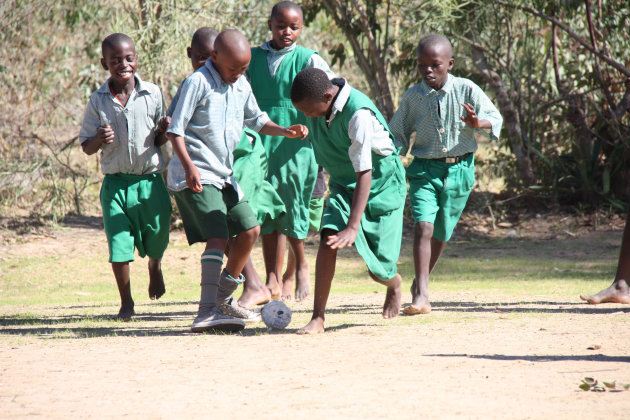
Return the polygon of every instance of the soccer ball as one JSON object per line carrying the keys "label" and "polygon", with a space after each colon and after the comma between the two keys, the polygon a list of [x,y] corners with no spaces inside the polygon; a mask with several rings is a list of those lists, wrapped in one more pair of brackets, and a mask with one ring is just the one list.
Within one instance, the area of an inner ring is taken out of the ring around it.
{"label": "soccer ball", "polygon": [[275,329],[284,329],[290,324],[292,316],[292,311],[283,301],[273,300],[263,306],[261,313],[262,319],[267,327]]}

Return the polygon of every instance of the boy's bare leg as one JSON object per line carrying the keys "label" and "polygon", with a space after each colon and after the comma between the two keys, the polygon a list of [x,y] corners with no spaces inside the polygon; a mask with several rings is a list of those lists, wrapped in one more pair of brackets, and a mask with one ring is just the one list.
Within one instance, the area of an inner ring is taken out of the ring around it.
{"label": "boy's bare leg", "polygon": [[415,277],[411,287],[412,301],[411,306],[405,308],[404,313],[409,315],[414,314],[427,314],[431,312],[431,307],[429,299],[429,292],[428,288],[429,276],[435,266],[445,247],[446,243],[433,238],[434,224],[426,222],[420,222],[415,225],[414,245],[413,249],[414,259]]}
{"label": "boy's bare leg", "polygon": [[151,300],[157,300],[165,294],[165,286],[162,272],[161,267],[161,259],[157,259],[149,257],[148,268],[150,279],[150,281],[148,290],[149,296]]}
{"label": "boy's bare leg", "polygon": [[287,264],[286,268],[282,277],[282,283],[283,287],[282,292],[282,300],[291,300],[292,298],[293,289],[296,270],[296,262],[292,246],[288,246],[288,255]]}
{"label": "boy's bare leg", "polygon": [[314,306],[312,318],[310,322],[304,327],[297,331],[298,334],[314,334],[324,332],[325,309],[335,271],[337,250],[331,248],[326,244],[329,235],[336,233],[328,228],[322,232],[321,239],[316,260],[316,268]]}
{"label": "boy's bare leg", "polygon": [[229,254],[225,268],[226,272],[234,278],[238,278],[241,274],[245,265],[249,258],[254,245],[260,233],[260,226],[255,227],[237,234],[233,241],[230,241],[230,245]]}
{"label": "boy's bare leg", "polygon": [[630,211],[627,217],[623,235],[617,271],[614,282],[607,288],[602,290],[594,295],[587,296],[581,295],[580,298],[591,304],[608,303],[617,303],[630,304]]}
{"label": "boy's bare leg", "polygon": [[238,300],[238,304],[242,307],[249,309],[251,307],[269,302],[271,298],[271,293],[267,287],[263,283],[256,270],[250,257],[247,261],[243,269],[243,274],[245,277],[243,292]]}
{"label": "boy's bare leg", "polygon": [[[306,298],[310,293],[311,284],[310,283],[310,274],[308,265],[305,257],[304,246],[304,240],[289,237],[290,249],[293,253],[295,260],[296,285],[295,290],[295,300],[298,302]],[[287,292],[290,297],[292,290],[292,286],[288,290],[283,285],[283,290]]]}
{"label": "boy's bare leg", "polygon": [[128,322],[134,314],[135,316],[134,308],[134,304],[131,293],[130,284],[130,271],[129,262],[112,262],[112,268],[117,284],[121,300],[121,306],[117,318]]}
{"label": "boy's bare leg", "polygon": [[281,298],[282,292],[282,284],[281,275],[286,244],[286,239],[284,235],[276,231],[272,233],[262,236],[263,251],[263,255],[266,271],[267,278],[266,285],[271,294],[271,299],[277,300]]}
{"label": "boy's bare leg", "polygon": [[370,272],[370,275],[373,280],[387,287],[387,292],[385,301],[383,307],[383,318],[388,319],[397,317],[400,311],[402,296],[401,288],[402,282],[401,276],[397,273],[394,277],[387,281],[383,281],[379,279]]}

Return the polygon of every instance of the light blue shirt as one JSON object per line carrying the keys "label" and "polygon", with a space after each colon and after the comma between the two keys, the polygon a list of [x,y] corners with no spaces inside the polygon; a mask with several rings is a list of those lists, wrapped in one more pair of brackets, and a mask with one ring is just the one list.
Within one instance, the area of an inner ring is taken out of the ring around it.
{"label": "light blue shirt", "polygon": [[139,76],[135,75],[135,87],[125,106],[120,103],[110,91],[109,80],[91,95],[89,102],[85,111],[79,136],[81,144],[97,134],[98,128],[109,124],[114,132],[114,139],[112,143],[102,145],[100,158],[102,173],[107,174],[123,173],[127,174],[140,175],[162,172],[166,166],[160,148],[155,145],[155,139],[158,121],[164,114],[164,105],[162,93],[156,85],[141,80]]}
{"label": "light blue shirt", "polygon": [[[503,119],[500,113],[487,96],[473,81],[449,75],[443,87],[437,91],[428,86],[424,81],[408,89],[402,99],[399,107],[388,126],[395,137],[396,146],[402,147],[402,154],[406,154],[409,147],[411,134],[415,131],[416,135],[411,152],[412,156],[428,159],[462,156],[477,149],[476,134],[484,134],[494,140],[498,139]],[[467,114],[463,103],[468,103],[473,106],[479,119],[488,120],[493,127],[489,130],[473,129],[460,119]]]}
{"label": "light blue shirt", "polygon": [[[241,139],[242,131],[245,126],[257,132],[271,119],[259,108],[248,81],[242,76],[233,84],[225,83],[212,64],[212,60],[208,60],[204,66],[196,71],[183,82],[168,132],[185,138],[186,149],[192,161],[200,172],[202,185],[212,185],[222,189],[226,183],[230,184],[240,193],[238,185],[233,176],[233,152]],[[184,169],[176,154],[169,163],[167,180],[169,189],[179,191],[187,188]]]}

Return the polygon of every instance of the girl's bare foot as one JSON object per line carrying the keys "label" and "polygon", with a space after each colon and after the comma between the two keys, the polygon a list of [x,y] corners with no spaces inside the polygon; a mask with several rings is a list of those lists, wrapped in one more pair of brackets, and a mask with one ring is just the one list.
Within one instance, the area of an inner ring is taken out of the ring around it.
{"label": "girl's bare foot", "polygon": [[165,293],[165,285],[161,269],[161,265],[159,260],[149,260],[148,267],[149,271],[150,281],[148,289],[149,298],[152,300],[157,300],[162,297]]}
{"label": "girl's bare foot", "polygon": [[316,334],[325,332],[324,325],[324,319],[318,317],[312,319],[305,327],[301,328],[296,333],[302,335],[307,334]]}
{"label": "girl's bare foot", "polygon": [[607,288],[602,290],[596,294],[588,296],[580,295],[580,298],[590,304],[609,303],[613,303],[630,304],[630,289],[627,282],[624,280],[616,280],[612,285]]}
{"label": "girl's bare foot", "polygon": [[311,286],[310,279],[310,275],[309,270],[307,265],[297,271],[297,281],[295,291],[295,299],[297,303],[305,299],[310,293]]}
{"label": "girl's bare foot", "polygon": [[284,300],[289,301],[293,299],[293,289],[294,281],[293,276],[289,277],[284,277],[283,275],[282,286],[282,300]]}
{"label": "girl's bare foot", "polygon": [[261,305],[266,303],[271,300],[271,293],[268,288],[263,286],[259,289],[254,290],[248,289],[244,289],[242,294],[238,300],[238,305],[244,308],[249,309],[257,305]]}
{"label": "girl's bare foot", "polygon": [[275,274],[270,274],[267,279],[266,286],[269,289],[272,300],[277,300],[281,299],[282,293],[282,283],[276,278]]}
{"label": "girl's bare foot", "polygon": [[383,308],[383,318],[388,319],[397,317],[399,313],[401,305],[401,301],[402,297],[401,289],[402,279],[398,273],[394,278],[389,281],[390,285],[388,285],[386,297]]}

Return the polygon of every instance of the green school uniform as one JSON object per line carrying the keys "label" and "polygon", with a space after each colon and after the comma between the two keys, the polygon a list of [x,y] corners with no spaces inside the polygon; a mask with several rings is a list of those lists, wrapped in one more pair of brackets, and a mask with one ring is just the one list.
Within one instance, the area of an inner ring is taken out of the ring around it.
{"label": "green school uniform", "polygon": [[[372,152],[372,181],[369,197],[355,242],[356,249],[365,261],[370,271],[379,279],[386,280],[393,278],[397,272],[396,264],[399,257],[402,237],[403,214],[406,191],[406,185],[403,167],[396,150],[388,156],[382,156]],[[363,108],[370,109],[382,125],[389,131],[387,124],[382,115],[368,97],[359,91],[352,89],[348,101],[341,112],[338,112],[328,128],[325,117],[309,118],[308,125],[315,155],[317,161],[330,174],[329,183],[330,194],[326,203],[321,229],[331,229],[340,231],[346,228],[350,213],[357,177],[348,154],[351,141],[348,135],[348,123],[356,111]]]}
{"label": "green school uniform", "polygon": [[266,179],[268,164],[265,150],[262,144],[259,134],[249,129],[245,129],[240,142],[234,152],[234,162],[233,169],[235,178],[250,206],[256,215],[259,224],[262,225],[266,220],[279,218],[285,214],[285,206],[280,197],[274,188]]}
{"label": "green school uniform", "polygon": [[[310,142],[274,136],[261,135],[263,145],[266,151],[269,165],[267,180],[278,193],[286,207],[286,214],[275,219],[269,218],[261,227],[261,234],[267,234],[278,231],[294,238],[303,239],[307,237],[309,226],[309,205],[317,174],[317,166]],[[251,62],[248,72],[252,89],[260,108],[268,114],[272,121],[283,127],[305,122],[305,117],[294,108],[290,99],[290,91],[293,80],[299,71],[305,68],[314,51],[298,46],[282,60],[275,76],[271,77],[267,62],[267,52],[260,48],[253,48]]]}

